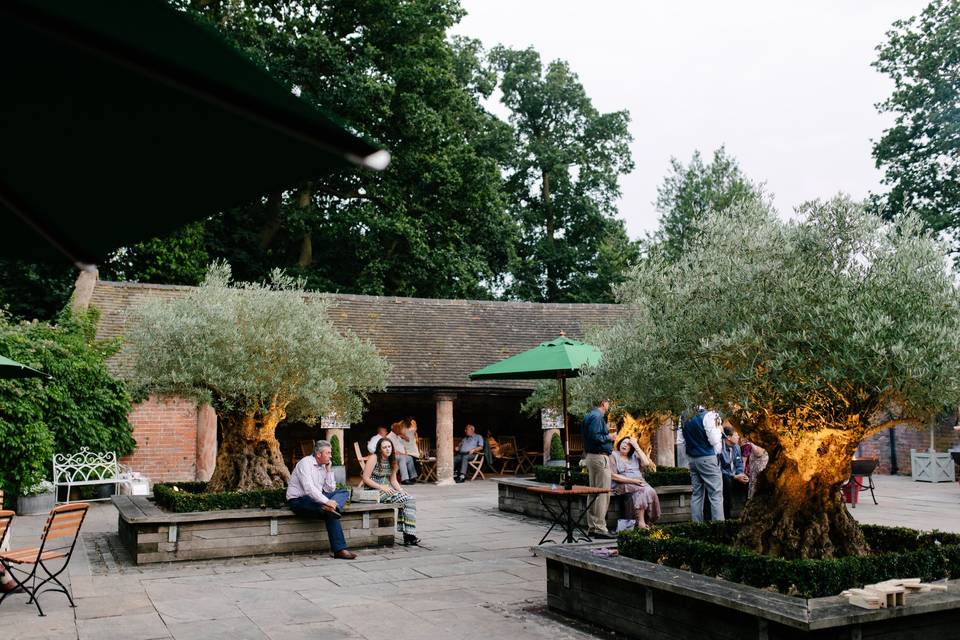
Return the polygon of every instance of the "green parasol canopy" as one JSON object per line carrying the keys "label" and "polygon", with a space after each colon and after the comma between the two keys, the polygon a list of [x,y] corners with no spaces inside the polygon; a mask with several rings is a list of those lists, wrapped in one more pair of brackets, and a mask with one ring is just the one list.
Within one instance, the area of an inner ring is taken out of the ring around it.
{"label": "green parasol canopy", "polygon": [[600,361],[601,353],[596,347],[561,335],[554,340],[542,343],[536,347],[490,365],[474,372],[469,375],[471,380],[542,379],[549,379],[578,377],[583,366],[596,366]]}
{"label": "green parasol canopy", "polygon": [[545,379],[559,379],[561,387],[562,405],[566,451],[566,466],[565,485],[568,489],[571,485],[569,437],[566,378],[579,377],[582,367],[598,365],[602,355],[596,347],[561,335],[552,341],[544,342],[534,348],[505,359],[469,374],[470,380]]}
{"label": "green parasol canopy", "polygon": [[363,140],[292,93],[208,26],[158,0],[119,2],[107,0],[7,0],[0,3],[0,57],[6,61],[0,115],[0,220],[4,233],[4,256],[41,260],[69,258],[78,264],[95,263],[114,249],[171,232],[186,223],[333,171],[356,165],[384,169],[390,154]]}
{"label": "green parasol canopy", "polygon": [[49,378],[51,377],[47,374],[0,355],[0,379],[25,378],[34,377]]}

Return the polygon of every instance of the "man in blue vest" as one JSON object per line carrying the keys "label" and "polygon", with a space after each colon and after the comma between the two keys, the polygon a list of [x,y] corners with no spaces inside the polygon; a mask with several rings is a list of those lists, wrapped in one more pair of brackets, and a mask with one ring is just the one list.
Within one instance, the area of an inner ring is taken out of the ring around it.
{"label": "man in blue vest", "polygon": [[720,418],[718,413],[700,408],[695,416],[682,423],[682,432],[685,449],[688,458],[692,485],[691,516],[693,521],[698,522],[703,520],[703,509],[705,498],[709,500],[712,520],[724,520],[722,485],[722,476],[718,458],[721,446]]}
{"label": "man in blue vest", "polygon": [[[584,418],[581,427],[581,434],[590,486],[611,489],[611,472],[609,458],[612,452],[612,438],[608,431],[604,417],[609,408],[609,400],[600,400]],[[609,493],[598,494],[587,514],[588,533],[590,537],[603,538],[616,538],[614,534],[607,531],[606,516],[609,504]]]}

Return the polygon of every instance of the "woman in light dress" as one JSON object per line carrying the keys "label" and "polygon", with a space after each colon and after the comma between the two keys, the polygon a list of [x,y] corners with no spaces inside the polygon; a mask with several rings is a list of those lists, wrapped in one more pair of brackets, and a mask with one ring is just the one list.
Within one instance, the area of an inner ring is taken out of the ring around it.
{"label": "woman in light dress", "polygon": [[624,437],[617,442],[616,449],[610,456],[610,463],[612,482],[612,491],[614,495],[623,495],[625,500],[629,500],[636,523],[636,528],[645,529],[659,518],[661,511],[658,495],[655,489],[645,482],[641,469],[654,466],[649,458],[632,437]]}
{"label": "woman in light dress", "polygon": [[420,541],[416,534],[416,503],[414,498],[403,490],[397,478],[399,466],[393,444],[389,438],[381,438],[377,443],[375,454],[366,460],[362,477],[364,485],[373,489],[379,490],[379,503],[395,504],[400,507],[397,520],[397,530],[403,532],[404,545],[417,545]]}

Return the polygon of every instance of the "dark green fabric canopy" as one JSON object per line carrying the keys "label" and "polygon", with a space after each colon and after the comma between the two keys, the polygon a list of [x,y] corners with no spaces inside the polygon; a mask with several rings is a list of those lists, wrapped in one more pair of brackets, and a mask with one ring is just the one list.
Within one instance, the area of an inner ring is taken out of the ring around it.
{"label": "dark green fabric canopy", "polygon": [[542,343],[536,347],[487,366],[470,374],[470,380],[546,379],[559,379],[561,387],[562,409],[566,450],[566,464],[565,487],[570,488],[570,458],[566,378],[579,377],[581,368],[597,365],[600,361],[602,354],[596,347],[561,335],[556,339]]}
{"label": "dark green fabric canopy", "polygon": [[27,378],[32,377],[51,378],[48,374],[42,372],[0,355],[0,379]]}
{"label": "dark green fabric canopy", "polygon": [[5,62],[0,117],[0,207],[5,256],[40,260],[69,258],[78,263],[95,263],[114,249],[171,232],[186,223],[338,169],[356,165],[383,169],[390,155],[360,138],[292,93],[211,29],[159,0],[120,2],[104,0],[7,0],[0,3],[0,55]]}
{"label": "dark green fabric canopy", "polygon": [[554,340],[542,343],[536,347],[487,366],[470,374],[470,380],[547,379],[579,377],[581,367],[598,365],[602,354],[596,347],[561,335]]}

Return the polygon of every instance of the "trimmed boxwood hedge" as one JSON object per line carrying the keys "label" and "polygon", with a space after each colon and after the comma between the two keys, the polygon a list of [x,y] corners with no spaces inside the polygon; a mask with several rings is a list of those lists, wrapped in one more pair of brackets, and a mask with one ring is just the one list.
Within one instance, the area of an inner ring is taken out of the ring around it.
{"label": "trimmed boxwood hedge", "polygon": [[656,563],[726,580],[806,598],[837,595],[843,590],[894,578],[919,577],[926,581],[944,578],[960,578],[960,535],[933,531],[926,533],[910,529],[862,525],[863,532],[873,552],[869,556],[818,560],[789,560],[761,555],[731,546],[740,525],[736,520],[704,523],[687,523],[622,532],[618,538],[619,555]]}
{"label": "trimmed boxwood hedge", "polygon": [[205,493],[207,482],[178,482],[176,483],[156,483],[153,488],[154,500],[160,506],[176,513],[265,507],[277,508],[285,506],[285,489],[271,489],[254,491],[238,492]]}
{"label": "trimmed boxwood hedge", "polygon": [[[652,487],[674,485],[691,485],[689,468],[659,467],[656,472],[644,473],[644,478]],[[534,470],[535,479],[539,482],[554,484],[561,484],[563,467],[541,466],[536,466]],[[573,483],[577,485],[589,485],[588,475],[585,470],[577,468],[573,474]]]}

